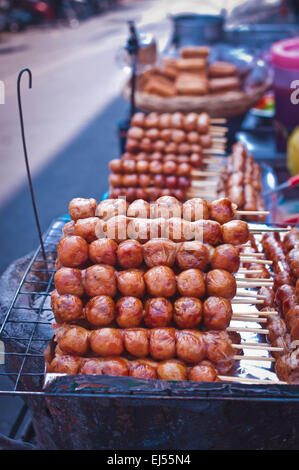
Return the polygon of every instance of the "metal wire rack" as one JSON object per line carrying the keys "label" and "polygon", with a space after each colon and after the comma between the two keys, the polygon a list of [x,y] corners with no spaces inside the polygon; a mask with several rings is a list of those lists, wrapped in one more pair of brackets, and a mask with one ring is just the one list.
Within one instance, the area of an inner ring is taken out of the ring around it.
{"label": "metal wire rack", "polygon": [[1,390],[0,394],[24,394],[41,393],[44,370],[44,359],[43,352],[52,336],[51,323],[53,316],[50,306],[50,294],[54,287],[53,279],[55,272],[55,264],[57,249],[57,244],[62,234],[62,228],[67,219],[62,217],[52,223],[50,227],[43,237],[46,257],[46,262],[44,259],[41,246],[34,253],[22,277],[9,307],[5,314],[0,329],[0,339],[4,345],[4,360],[5,368],[0,368],[0,375],[9,377],[12,382],[11,390]]}

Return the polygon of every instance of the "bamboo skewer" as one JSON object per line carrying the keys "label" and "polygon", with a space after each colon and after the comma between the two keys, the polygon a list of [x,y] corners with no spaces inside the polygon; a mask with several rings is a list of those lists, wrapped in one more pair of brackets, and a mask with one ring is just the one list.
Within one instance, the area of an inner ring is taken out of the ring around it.
{"label": "bamboo skewer", "polygon": [[233,312],[233,314],[240,316],[246,316],[250,315],[255,316],[268,316],[277,315],[279,314],[278,311],[266,311],[262,312],[258,311],[256,312]]}
{"label": "bamboo skewer", "polygon": [[212,124],[225,124],[227,123],[227,119],[225,118],[211,118],[210,121]]}
{"label": "bamboo skewer", "polygon": [[235,298],[231,300],[231,304],[248,304],[252,305],[259,304],[263,304],[264,302],[264,300],[260,299],[256,299],[252,298],[248,297],[250,298],[239,299]]}
{"label": "bamboo skewer", "polygon": [[259,257],[264,258],[265,256],[265,254],[263,253],[252,253],[242,252],[240,253],[241,257],[243,255],[247,257]]}
{"label": "bamboo skewer", "polygon": [[242,210],[239,210],[235,212],[240,215],[269,215],[270,213],[270,211],[265,211],[261,210],[253,211]]}
{"label": "bamboo skewer", "polygon": [[250,233],[254,234],[258,234],[266,232],[286,232],[290,231],[291,228],[290,227],[286,228],[280,227],[266,227],[259,229],[249,228]]}
{"label": "bamboo skewer", "polygon": [[263,281],[259,282],[256,282],[253,284],[238,281],[237,284],[238,287],[250,288],[257,287],[271,287],[273,286],[273,282],[267,282]]}

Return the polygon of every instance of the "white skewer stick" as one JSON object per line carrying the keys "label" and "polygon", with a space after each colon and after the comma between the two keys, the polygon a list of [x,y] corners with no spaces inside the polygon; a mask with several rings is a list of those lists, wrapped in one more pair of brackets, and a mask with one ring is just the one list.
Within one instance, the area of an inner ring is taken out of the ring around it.
{"label": "white skewer stick", "polygon": [[267,385],[274,384],[283,385],[287,385],[287,382],[276,380],[277,381],[268,380],[256,379],[240,377],[226,376],[222,375],[218,375],[218,377],[221,381],[234,382],[242,383],[247,384]]}
{"label": "white skewer stick", "polygon": [[264,334],[268,334],[269,332],[269,330],[268,329],[244,327],[228,327],[227,330],[228,331],[244,332],[253,333]]}

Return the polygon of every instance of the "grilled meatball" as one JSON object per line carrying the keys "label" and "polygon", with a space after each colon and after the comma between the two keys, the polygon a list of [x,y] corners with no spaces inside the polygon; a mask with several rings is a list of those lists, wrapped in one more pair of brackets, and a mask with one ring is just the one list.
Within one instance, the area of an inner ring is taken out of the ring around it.
{"label": "grilled meatball", "polygon": [[237,289],[235,277],[227,271],[220,269],[215,269],[210,271],[206,275],[206,291],[208,296],[216,296],[223,297],[227,299],[232,299],[236,294],[236,289]]}
{"label": "grilled meatball", "polygon": [[129,222],[127,232],[127,237],[140,242],[143,243],[147,242],[151,237],[152,235],[151,228],[152,230],[152,223],[151,219],[130,219]]}
{"label": "grilled meatball", "polygon": [[103,229],[103,221],[97,217],[89,217],[91,218],[79,219],[75,222],[74,231],[74,235],[80,236],[86,240],[89,243],[99,238],[103,237],[104,234]]}
{"label": "grilled meatball", "polygon": [[175,198],[171,196],[162,196],[156,200],[153,206],[153,211],[154,217],[161,217],[167,219],[174,217],[181,217],[182,209],[182,207],[179,201]]}
{"label": "grilled meatball", "polygon": [[80,269],[63,267],[57,271],[54,276],[55,287],[60,295],[69,294],[80,297],[84,295],[84,289],[82,279],[82,273]]}
{"label": "grilled meatball", "polygon": [[88,358],[82,360],[79,371],[80,374],[89,375],[102,375],[103,367],[103,360],[100,358]]}
{"label": "grilled meatball", "polygon": [[280,357],[276,362],[275,367],[276,372],[279,379],[288,383],[297,384],[299,383],[299,350],[298,348],[293,351]]}
{"label": "grilled meatball", "polygon": [[65,224],[62,230],[64,238],[65,237],[66,237],[74,235],[75,220],[74,222],[73,220]]}
{"label": "grilled meatball", "polygon": [[145,286],[143,274],[142,270],[134,269],[130,269],[128,270],[120,271],[117,276],[117,283],[118,289],[121,294],[125,296],[134,296],[140,298],[144,297],[145,290]]}
{"label": "grilled meatball", "polygon": [[190,240],[194,238],[193,228],[191,223],[181,218],[173,217],[175,218],[170,218],[166,220],[166,227],[165,225],[166,234],[165,232],[166,237],[176,242],[180,242],[186,240]]}
{"label": "grilled meatball", "polygon": [[70,375],[75,375],[78,373],[80,365],[82,361],[82,358],[77,356],[64,354],[66,355],[59,355],[54,358],[48,366],[47,368],[47,372],[58,373],[62,373]]}
{"label": "grilled meatball", "polygon": [[150,205],[148,202],[141,199],[136,200],[130,204],[127,210],[127,216],[130,217],[146,218],[150,218]]}
{"label": "grilled meatball", "polygon": [[194,297],[181,297],[175,301],[174,306],[174,320],[177,325],[181,328],[194,328],[201,322],[202,316],[202,304],[200,300]]}
{"label": "grilled meatball", "polygon": [[149,331],[150,339],[150,355],[156,359],[162,360],[169,359],[174,357],[176,352],[176,347],[175,328],[155,328]]}
{"label": "grilled meatball", "polygon": [[88,245],[86,241],[82,237],[74,236],[65,237],[60,240],[57,248],[58,258],[62,266],[69,267],[76,267],[84,265],[88,260]]}
{"label": "grilled meatball", "polygon": [[116,286],[116,280],[115,271],[113,267],[106,265],[94,265],[86,269],[84,281],[85,289],[86,294],[91,297],[101,295],[107,295],[113,298],[116,294],[117,289]]}
{"label": "grilled meatball", "polygon": [[97,206],[97,202],[96,200],[92,198],[88,199],[80,198],[75,198],[73,199],[72,199],[69,205],[69,213],[72,220],[84,219],[85,218],[94,217],[96,212]]}
{"label": "grilled meatball", "polygon": [[235,245],[240,245],[246,243],[249,239],[250,232],[247,223],[241,220],[233,220],[224,224],[223,224],[221,228],[222,232],[222,238],[224,243]]}
{"label": "grilled meatball", "polygon": [[114,216],[109,219],[106,223],[104,227],[104,230],[107,238],[114,240],[118,243],[128,238],[128,227],[130,223],[130,219],[129,219],[124,215],[120,215],[118,216]]}
{"label": "grilled meatball", "polygon": [[115,317],[115,307],[113,299],[111,297],[104,295],[96,296],[89,300],[85,307],[85,315],[90,324],[97,327],[109,325],[113,321]]}
{"label": "grilled meatball", "polygon": [[94,241],[89,245],[89,257],[92,262],[96,264],[105,264],[113,266],[116,264],[117,259],[116,254],[118,247],[115,241],[106,238],[102,238]]}
{"label": "grilled meatball", "polygon": [[145,305],[145,314],[144,319],[145,323],[149,328],[160,327],[164,327],[168,326],[172,319],[173,310],[172,305],[166,298],[160,297],[148,299]]}
{"label": "grilled meatball", "polygon": [[156,368],[149,364],[141,360],[137,360],[135,361],[131,361],[130,366],[130,371],[129,375],[132,377],[147,379],[157,379],[157,373]]}
{"label": "grilled meatball", "polygon": [[174,242],[168,239],[160,239],[152,239],[143,245],[143,254],[145,263],[148,267],[152,267],[162,265],[171,267],[174,263],[176,254],[177,246]]}
{"label": "grilled meatball", "polygon": [[157,371],[158,378],[162,380],[179,381],[183,381],[187,380],[187,367],[181,362],[177,360],[167,360],[158,364]]}
{"label": "grilled meatball", "polygon": [[284,336],[287,332],[286,324],[284,320],[283,319],[276,316],[270,316],[268,317],[267,318],[267,328],[269,331],[267,336],[270,343],[271,343],[276,339],[281,336]]}
{"label": "grilled meatball", "polygon": [[115,376],[128,376],[129,374],[129,362],[125,359],[120,357],[114,358],[115,357],[107,358],[102,359],[102,375]]}
{"label": "grilled meatball", "polygon": [[203,317],[205,326],[210,330],[222,330],[226,329],[229,325],[232,317],[232,308],[230,302],[225,298],[221,297],[217,297],[209,296],[205,301],[203,305]]}
{"label": "grilled meatball", "polygon": [[209,361],[203,361],[198,364],[194,366],[190,369],[188,374],[188,378],[190,381],[209,382],[213,382],[217,381],[218,372],[214,365],[214,364]]}
{"label": "grilled meatball", "polygon": [[232,220],[234,216],[236,207],[236,205],[231,202],[228,198],[220,198],[222,199],[215,200],[209,203],[208,206],[210,217],[212,219],[220,223],[220,224],[224,224]]}
{"label": "grilled meatball", "polygon": [[218,366],[224,366],[227,361],[229,366],[235,354],[235,351],[232,345],[229,335],[224,331],[212,332],[208,332],[204,334],[206,347],[206,353],[207,359],[216,364],[218,370]]}
{"label": "grilled meatball", "polygon": [[62,325],[55,329],[55,339],[61,350],[65,353],[72,354],[80,356],[84,356],[88,352],[89,348],[89,332],[84,328],[77,326],[66,325]]}
{"label": "grilled meatball", "polygon": [[147,329],[141,328],[129,328],[124,330],[123,334],[124,344],[126,351],[133,356],[138,357],[147,357],[149,354],[149,334]]}
{"label": "grilled meatball", "polygon": [[199,298],[203,298],[205,294],[205,281],[204,274],[200,270],[196,269],[188,269],[181,272],[177,277],[177,286],[179,293],[183,296],[187,296]]}
{"label": "grilled meatball", "polygon": [[116,320],[118,324],[121,328],[130,328],[139,326],[142,320],[143,312],[143,306],[141,301],[135,297],[130,296],[126,296],[119,299],[116,304]]}
{"label": "grilled meatball", "polygon": [[181,270],[192,268],[199,269],[203,271],[207,266],[209,257],[209,253],[207,247],[202,243],[198,241],[191,241],[182,243],[177,251],[176,257],[176,261],[178,265]]}
{"label": "grilled meatball", "polygon": [[147,271],[144,276],[145,281],[147,290],[150,295],[156,297],[170,297],[174,295],[176,291],[176,278],[174,273],[170,267],[164,266],[155,266]]}
{"label": "grilled meatball", "polygon": [[125,199],[119,198],[115,199],[109,199],[101,201],[98,207],[97,212],[98,217],[106,221],[113,217],[117,216],[126,215],[127,211],[127,207],[128,205]]}
{"label": "grilled meatball", "polygon": [[93,330],[90,334],[90,346],[93,352],[98,355],[103,357],[112,356],[117,356],[122,354],[124,350],[122,334],[120,330],[113,328],[100,328],[102,329]]}
{"label": "grilled meatball", "polygon": [[274,305],[274,301],[275,295],[273,289],[266,287],[262,286],[258,291],[258,295],[259,295],[264,297],[263,302],[262,304],[256,306],[260,311],[262,308],[273,307]]}
{"label": "grilled meatball", "polygon": [[53,290],[51,297],[51,307],[55,317],[56,322],[61,323],[68,323],[79,319],[83,317],[83,305],[81,299],[77,296],[69,294],[59,295],[57,290]]}
{"label": "grilled meatball", "polygon": [[177,357],[185,362],[190,363],[195,363],[199,362],[204,359],[206,352],[206,348],[205,344],[204,335],[202,332],[194,330],[184,330],[180,331],[177,331],[176,338],[176,351]]}
{"label": "grilled meatball", "polygon": [[223,244],[216,247],[213,253],[210,264],[213,269],[223,269],[232,273],[236,273],[240,266],[240,257],[237,249],[233,246],[229,244]]}

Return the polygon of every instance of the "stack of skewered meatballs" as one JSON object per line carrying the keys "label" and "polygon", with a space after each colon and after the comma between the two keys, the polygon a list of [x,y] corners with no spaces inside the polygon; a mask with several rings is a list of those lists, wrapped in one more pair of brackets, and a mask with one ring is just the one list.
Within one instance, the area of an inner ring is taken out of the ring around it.
{"label": "stack of skewered meatballs", "polygon": [[[94,199],[73,199],[69,206],[71,221],[64,228],[63,236],[58,245],[57,269],[51,303],[56,322],[55,329],[56,349],[54,357],[48,365],[48,371],[69,373],[123,375],[145,378],[210,381],[217,380],[218,373],[225,373],[234,367],[236,350],[227,331],[232,315],[231,299],[236,295],[236,281],[234,275],[239,269],[240,261],[238,246],[250,239],[247,223],[233,218],[237,209],[226,199],[208,203],[199,199],[188,201],[183,205],[173,197],[164,196],[151,205],[145,201],[136,201],[129,205],[122,199],[102,201],[98,206]],[[151,230],[156,230],[157,236],[153,239]]]}
{"label": "stack of skewered meatballs", "polygon": [[279,233],[271,234],[269,233],[264,235],[261,241],[264,252],[269,260],[273,260],[272,268],[274,272],[274,284],[273,289],[264,287],[261,288],[259,293],[264,296],[265,300],[261,313],[265,309],[268,311],[278,311],[279,315],[267,316],[268,340],[273,347],[280,348],[280,351],[273,351],[272,355],[277,359],[275,368],[279,378],[289,383],[299,383],[299,271],[299,232],[295,227],[281,239]]}

